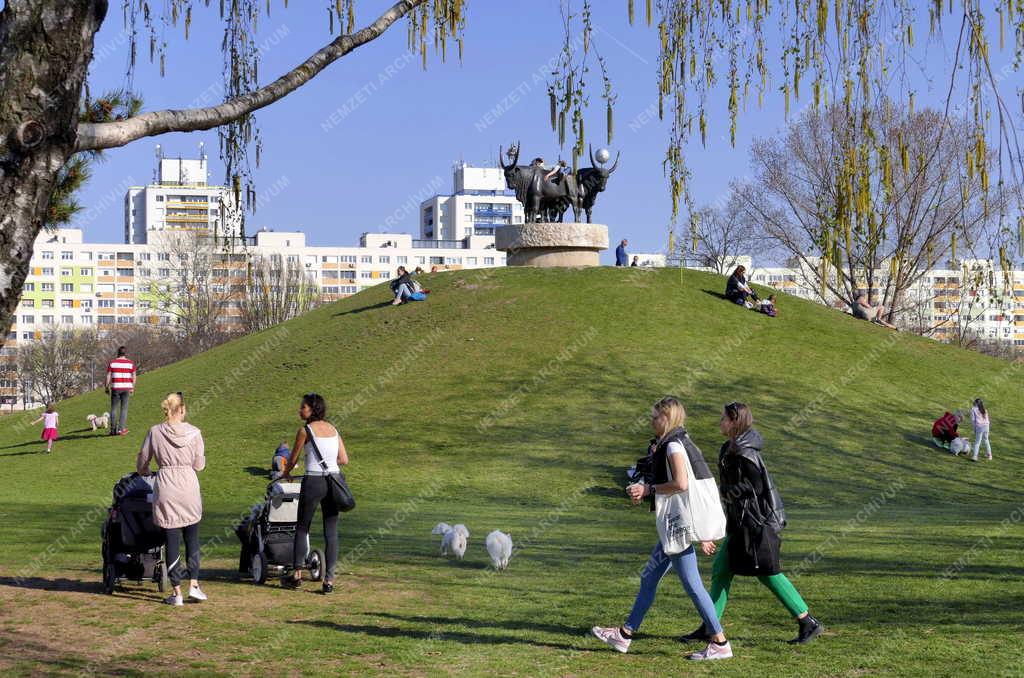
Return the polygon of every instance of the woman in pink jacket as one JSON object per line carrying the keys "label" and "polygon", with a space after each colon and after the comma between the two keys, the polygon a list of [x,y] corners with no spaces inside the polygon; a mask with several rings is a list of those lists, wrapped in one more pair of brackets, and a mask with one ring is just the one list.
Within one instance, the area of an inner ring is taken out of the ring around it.
{"label": "woman in pink jacket", "polygon": [[155,459],[159,467],[154,487],[153,511],[155,524],[164,529],[167,538],[166,551],[168,574],[175,592],[163,602],[180,607],[184,603],[180,585],[183,576],[180,558],[180,544],[183,534],[185,539],[188,569],[191,580],[189,598],[198,601],[206,600],[207,596],[199,589],[198,576],[200,561],[199,536],[198,529],[202,514],[202,503],[197,473],[205,467],[204,444],[200,429],[184,421],[187,412],[180,392],[170,394],[160,403],[167,420],[150,428],[137,457],[137,472],[148,476],[150,462]]}

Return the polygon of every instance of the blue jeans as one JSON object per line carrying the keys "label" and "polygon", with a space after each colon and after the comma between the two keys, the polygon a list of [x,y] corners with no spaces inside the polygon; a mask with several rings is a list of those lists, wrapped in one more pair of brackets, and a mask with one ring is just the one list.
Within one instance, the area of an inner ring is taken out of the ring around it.
{"label": "blue jeans", "polygon": [[404,301],[412,294],[412,290],[410,286],[404,283],[397,286],[395,290],[395,297],[400,300]]}
{"label": "blue jeans", "polygon": [[696,553],[692,545],[681,553],[669,556],[665,554],[659,541],[655,547],[646,566],[641,573],[641,585],[631,612],[624,626],[631,631],[637,631],[654,600],[658,585],[666,573],[670,564],[677,573],[687,594],[695,606],[703,622],[705,629],[709,629],[713,635],[723,632],[711,598],[703,584],[698,570]]}

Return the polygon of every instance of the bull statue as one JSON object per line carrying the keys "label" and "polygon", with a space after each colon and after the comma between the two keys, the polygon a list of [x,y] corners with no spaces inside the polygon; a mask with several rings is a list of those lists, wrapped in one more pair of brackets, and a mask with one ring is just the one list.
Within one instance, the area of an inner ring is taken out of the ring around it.
{"label": "bull statue", "polygon": [[516,198],[523,205],[526,223],[539,222],[562,222],[567,209],[578,202],[575,180],[571,173],[563,173],[559,180],[544,179],[548,172],[538,158],[529,165],[519,165],[519,144],[513,144],[508,151],[509,164],[504,163],[504,152],[499,149],[499,164],[504,173],[507,187],[515,192]]}
{"label": "bull statue", "polygon": [[[617,153],[615,160],[610,168],[596,162],[592,147],[588,147],[592,167],[578,169],[575,174],[577,194],[577,199],[573,204],[574,220],[579,221],[579,213],[582,211],[586,213],[586,223],[592,223],[592,211],[598,193],[602,192],[606,189],[608,178],[617,168],[621,152]],[[599,151],[599,155],[604,155],[602,163],[607,161],[607,151]]]}
{"label": "bull statue", "polygon": [[[574,220],[579,221],[580,212],[585,212],[589,224],[597,194],[605,190],[608,178],[618,165],[618,155],[612,167],[608,168],[595,162],[592,147],[589,152],[593,167],[579,169],[575,172],[562,172],[560,176],[550,179],[544,179],[548,172],[538,158],[529,165],[518,165],[520,144],[513,144],[508,151],[509,164],[505,164],[503,150],[499,149],[499,164],[504,173],[507,187],[515,192],[516,198],[523,205],[526,223],[541,222],[562,222],[568,208],[572,207]],[[607,151],[599,151],[598,155],[605,155],[601,162],[607,161]]]}

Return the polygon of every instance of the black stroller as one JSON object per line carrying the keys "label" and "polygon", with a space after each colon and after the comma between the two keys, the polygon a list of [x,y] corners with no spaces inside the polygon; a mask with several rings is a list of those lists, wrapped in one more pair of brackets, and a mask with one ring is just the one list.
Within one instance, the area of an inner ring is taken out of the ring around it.
{"label": "black stroller", "polygon": [[[249,574],[257,585],[264,584],[272,567],[275,574],[284,574],[292,569],[300,489],[300,483],[274,481],[268,487],[265,500],[254,505],[248,517],[236,527],[236,533],[242,544],[239,562],[239,573]],[[309,571],[311,581],[321,581],[325,572],[325,555],[321,549],[310,550],[307,540],[305,568]]]}
{"label": "black stroller", "polygon": [[162,530],[153,523],[153,477],[141,476],[134,472],[122,477],[113,487],[113,503],[109,509],[108,516],[101,528],[104,591],[111,595],[120,580],[132,580],[140,584],[145,580],[154,581],[161,592],[170,587],[165,564],[165,537]]}

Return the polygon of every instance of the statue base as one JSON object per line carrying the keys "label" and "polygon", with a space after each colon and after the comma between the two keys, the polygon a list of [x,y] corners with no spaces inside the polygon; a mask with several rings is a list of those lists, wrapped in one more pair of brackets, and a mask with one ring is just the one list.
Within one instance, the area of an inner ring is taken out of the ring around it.
{"label": "statue base", "polygon": [[560,267],[585,267],[598,266],[600,252],[608,248],[608,226],[599,224],[571,222],[557,223],[532,223],[502,226],[496,230],[495,248],[506,253],[506,265],[511,266]]}

